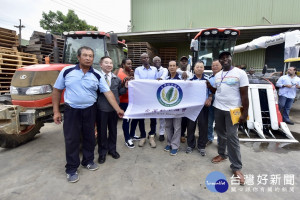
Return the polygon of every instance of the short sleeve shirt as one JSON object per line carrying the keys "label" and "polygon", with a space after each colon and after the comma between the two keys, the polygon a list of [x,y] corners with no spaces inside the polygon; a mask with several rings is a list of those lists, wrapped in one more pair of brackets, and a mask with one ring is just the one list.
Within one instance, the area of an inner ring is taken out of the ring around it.
{"label": "short sleeve shirt", "polygon": [[146,79],[153,80],[157,79],[157,68],[152,66],[151,65],[148,69],[143,66],[139,66],[141,67],[137,67],[134,72],[134,77],[136,80],[141,79]]}
{"label": "short sleeve shirt", "polygon": [[228,111],[231,109],[236,108],[241,106],[240,87],[244,87],[249,85],[249,81],[246,72],[238,68],[234,67],[232,69],[228,71],[224,71],[222,70],[215,75],[215,82],[213,86],[217,89],[215,95],[215,102],[214,100],[213,106],[221,110]]}
{"label": "short sleeve shirt", "polygon": [[[80,69],[79,65],[66,66],[60,73],[53,87],[61,90],[66,89],[64,93],[64,99],[65,103],[68,103],[71,107],[76,108],[83,109],[92,106],[96,102],[97,98],[97,91],[100,87],[100,92],[106,92],[110,90],[106,82],[104,77],[100,73],[100,72],[95,69],[91,67],[89,71],[84,74],[82,70]],[[100,80],[97,78],[97,74],[101,77]]]}

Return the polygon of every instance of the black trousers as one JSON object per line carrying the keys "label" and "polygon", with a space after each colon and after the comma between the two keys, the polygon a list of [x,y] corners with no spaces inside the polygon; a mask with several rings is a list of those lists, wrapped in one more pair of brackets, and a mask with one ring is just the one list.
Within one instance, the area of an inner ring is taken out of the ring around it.
{"label": "black trousers", "polygon": [[98,135],[97,139],[98,145],[98,150],[99,156],[104,156],[109,152],[114,153],[112,152],[116,152],[117,132],[118,115],[115,111],[109,112],[105,112],[98,110],[97,111],[97,127]]}
{"label": "black trousers", "polygon": [[199,149],[205,149],[206,145],[206,144],[208,141],[207,132],[208,134],[208,107],[204,106],[202,109],[195,122],[189,119],[188,118],[187,131],[187,143],[189,147],[194,148],[195,148],[196,144],[195,133],[196,127],[197,122],[198,124],[199,135],[198,139],[197,146]]}
{"label": "black trousers", "polygon": [[84,109],[76,109],[71,107],[67,105],[65,106],[64,117],[64,122],[63,126],[65,142],[66,154],[66,159],[67,163],[65,167],[66,167],[66,173],[71,174],[76,172],[80,164],[80,159],[79,155],[81,135],[82,135],[82,152],[83,156],[81,164],[85,166],[85,165],[89,164],[94,161],[95,137],[95,130],[96,108],[96,103],[94,105]]}
{"label": "black trousers", "polygon": [[137,125],[139,125],[140,133],[140,137],[142,138],[146,138],[145,125],[144,119],[132,119],[131,124],[130,132],[130,136],[131,138],[135,136],[135,133]]}
{"label": "black trousers", "polygon": [[187,128],[188,120],[190,120],[186,117],[182,117],[181,126],[181,137],[185,137],[185,133]]}
{"label": "black trousers", "polygon": [[149,135],[153,135],[156,134],[156,127],[157,121],[156,123],[156,118],[150,118],[150,130]]}

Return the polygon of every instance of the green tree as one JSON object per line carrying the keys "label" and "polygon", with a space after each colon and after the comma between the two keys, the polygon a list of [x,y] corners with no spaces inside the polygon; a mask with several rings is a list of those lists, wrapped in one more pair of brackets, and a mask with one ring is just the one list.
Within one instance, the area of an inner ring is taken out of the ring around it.
{"label": "green tree", "polygon": [[51,33],[62,33],[65,31],[71,31],[82,30],[80,31],[89,30],[93,30],[97,31],[97,27],[96,26],[88,25],[85,20],[81,20],[75,13],[73,10],[68,10],[68,11],[67,15],[65,15],[60,11],[55,12],[49,11],[49,13],[48,14],[44,12],[42,14],[42,18],[40,21],[40,25],[43,29],[51,31]]}

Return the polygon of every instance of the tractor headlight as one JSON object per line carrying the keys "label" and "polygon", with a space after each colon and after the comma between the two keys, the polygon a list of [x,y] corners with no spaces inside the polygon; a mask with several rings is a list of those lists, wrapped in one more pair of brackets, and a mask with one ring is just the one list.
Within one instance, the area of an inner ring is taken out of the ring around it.
{"label": "tractor headlight", "polygon": [[231,33],[231,30],[225,30],[224,33],[225,34],[227,35]]}
{"label": "tractor headlight", "polygon": [[51,85],[44,85],[40,86],[37,86],[29,87],[27,91],[26,90],[26,95],[32,95],[43,94],[47,94],[52,93],[52,89]]}
{"label": "tractor headlight", "polygon": [[35,95],[48,94],[52,93],[53,89],[51,85],[42,85],[40,86],[24,87],[20,87],[10,86],[10,94],[13,95]]}
{"label": "tractor headlight", "polygon": [[10,94],[13,95],[17,95],[18,93],[18,91],[16,87],[12,86],[10,86]]}

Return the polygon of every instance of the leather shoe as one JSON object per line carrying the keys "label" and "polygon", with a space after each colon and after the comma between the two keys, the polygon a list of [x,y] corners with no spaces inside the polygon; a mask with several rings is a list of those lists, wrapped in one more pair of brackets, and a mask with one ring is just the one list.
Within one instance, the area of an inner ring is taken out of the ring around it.
{"label": "leather shoe", "polygon": [[225,161],[227,158],[224,158],[219,155],[215,157],[210,161],[215,164]]}
{"label": "leather shoe", "polygon": [[99,156],[98,161],[99,164],[103,164],[106,160],[106,156],[104,154],[103,156]]}
{"label": "leather shoe", "polygon": [[186,141],[186,139],[183,135],[183,137],[181,137],[180,141],[182,142],[180,143],[185,143]]}
{"label": "leather shoe", "polygon": [[164,135],[160,135],[159,137],[159,141],[161,141],[161,142],[165,140],[165,139]]}
{"label": "leather shoe", "polygon": [[245,184],[245,180],[244,176],[240,170],[233,172],[234,176],[234,177],[238,177],[240,180],[240,185],[244,186]]}
{"label": "leather shoe", "polygon": [[116,159],[120,158],[120,156],[118,152],[110,152],[107,154],[111,155],[114,159]]}

